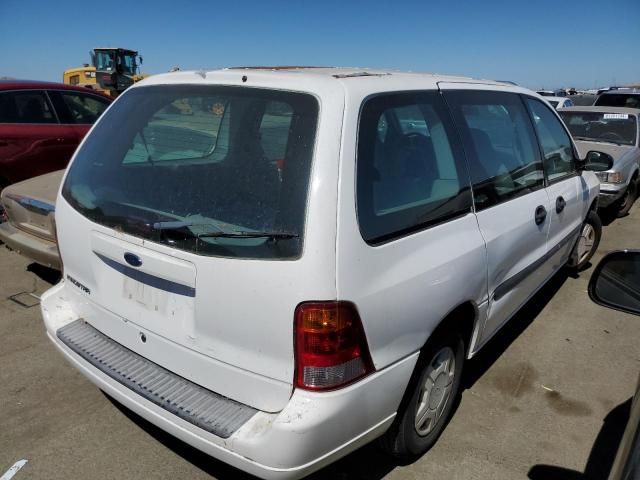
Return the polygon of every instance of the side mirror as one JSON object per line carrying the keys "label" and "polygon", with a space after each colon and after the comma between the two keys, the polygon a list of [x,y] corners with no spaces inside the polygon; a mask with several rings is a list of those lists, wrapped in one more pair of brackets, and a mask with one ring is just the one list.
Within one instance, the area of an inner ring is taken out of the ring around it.
{"label": "side mirror", "polygon": [[614,160],[612,156],[606,153],[598,151],[589,151],[586,156],[585,159],[578,162],[578,169],[582,171],[586,170],[591,171],[598,172],[610,170],[613,166]]}
{"label": "side mirror", "polygon": [[95,68],[96,64],[96,55],[94,50],[90,50],[90,56],[92,64]]}
{"label": "side mirror", "polygon": [[640,315],[640,250],[611,252],[605,256],[596,267],[589,282],[588,292],[591,299],[598,304],[610,308],[633,314]]}
{"label": "side mirror", "polygon": [[143,57],[141,56],[138,57],[139,61],[139,64],[142,65],[143,63]]}

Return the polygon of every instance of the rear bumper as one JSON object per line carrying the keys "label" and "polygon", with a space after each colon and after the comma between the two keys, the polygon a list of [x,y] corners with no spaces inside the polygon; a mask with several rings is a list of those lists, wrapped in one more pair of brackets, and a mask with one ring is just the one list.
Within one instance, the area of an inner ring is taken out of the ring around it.
{"label": "rear bumper", "polygon": [[0,223],[0,240],[10,249],[41,264],[51,268],[60,269],[60,260],[57,248],[55,243],[36,237],[16,228],[9,222]]}
{"label": "rear bumper", "polygon": [[396,411],[417,360],[417,353],[398,362],[346,388],[332,392],[318,393],[295,390],[285,408],[277,413],[257,412],[228,438],[222,438],[192,424],[145,398],[100,370],[73,351],[57,337],[56,332],[77,319],[70,304],[65,301],[65,285],[63,281],[44,294],[41,301],[44,320],[49,338],[70,362],[90,380],[109,395],[142,417],[190,445],[228,464],[263,478],[280,479],[301,478],[329,464],[374,439],[386,431],[394,419]]}

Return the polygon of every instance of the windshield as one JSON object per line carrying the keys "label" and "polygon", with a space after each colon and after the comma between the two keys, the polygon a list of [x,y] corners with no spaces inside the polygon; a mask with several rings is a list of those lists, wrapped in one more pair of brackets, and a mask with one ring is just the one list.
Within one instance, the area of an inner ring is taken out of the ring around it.
{"label": "windshield", "polygon": [[95,51],[95,64],[96,70],[101,71],[111,71],[115,69],[114,60],[114,51]]}
{"label": "windshield", "polygon": [[611,143],[626,145],[635,145],[636,137],[636,118],[634,115],[618,113],[576,112],[561,111],[560,115],[570,131],[573,137],[577,140],[588,140]]}
{"label": "windshield", "polygon": [[603,94],[598,97],[594,105],[599,106],[627,107],[628,108],[640,108],[640,93],[632,93],[628,94],[618,93],[613,93],[609,94]]}
{"label": "windshield", "polygon": [[118,60],[122,70],[122,73],[132,75],[136,74],[136,69],[135,54],[131,53],[124,53],[120,52],[118,56]]}
{"label": "windshield", "polygon": [[204,255],[259,258],[296,258],[301,254],[304,217],[319,104],[312,95],[243,87],[171,85],[136,88],[125,93],[103,116],[78,152],[65,181],[62,195],[76,209],[94,222],[174,247]]}

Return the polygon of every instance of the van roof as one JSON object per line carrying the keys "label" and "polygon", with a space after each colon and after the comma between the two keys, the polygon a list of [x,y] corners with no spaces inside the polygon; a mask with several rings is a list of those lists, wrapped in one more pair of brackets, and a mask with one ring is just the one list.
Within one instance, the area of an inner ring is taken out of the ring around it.
{"label": "van roof", "polygon": [[475,79],[470,77],[369,68],[349,67],[299,66],[285,65],[287,66],[239,66],[216,70],[180,71],[154,75],[133,86],[187,83],[209,84],[218,83],[252,86],[252,79],[256,84],[271,85],[278,79],[294,81],[301,86],[301,90],[314,90],[314,86],[341,83],[345,90],[379,90],[384,91],[426,89],[436,88],[439,82],[468,83],[496,86],[500,89],[517,91],[526,90],[510,83],[491,80]]}

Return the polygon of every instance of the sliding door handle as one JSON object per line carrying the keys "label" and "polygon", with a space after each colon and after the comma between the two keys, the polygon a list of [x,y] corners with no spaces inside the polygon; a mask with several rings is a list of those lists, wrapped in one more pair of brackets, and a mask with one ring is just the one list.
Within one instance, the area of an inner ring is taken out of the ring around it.
{"label": "sliding door handle", "polygon": [[547,212],[544,206],[540,205],[536,208],[535,212],[535,216],[534,217],[536,225],[541,225],[545,221],[547,214]]}

